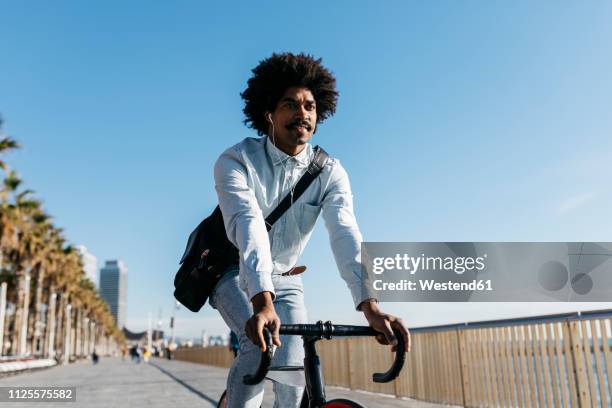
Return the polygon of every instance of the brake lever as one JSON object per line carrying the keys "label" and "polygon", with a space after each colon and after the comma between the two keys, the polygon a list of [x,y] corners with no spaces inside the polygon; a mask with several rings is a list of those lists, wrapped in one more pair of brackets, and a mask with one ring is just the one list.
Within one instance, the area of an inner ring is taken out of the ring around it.
{"label": "brake lever", "polygon": [[398,377],[404,365],[406,356],[405,347],[405,343],[403,335],[396,328],[393,331],[398,343],[396,347],[395,358],[393,363],[391,367],[386,372],[382,373],[374,373],[372,377],[374,382],[381,383],[385,383],[393,381],[394,379]]}
{"label": "brake lever", "polygon": [[254,374],[248,374],[243,377],[243,383],[247,385],[255,385],[260,383],[266,376],[268,372],[271,362],[273,355],[273,350],[272,337],[268,329],[264,327],[263,333],[266,344],[266,351],[261,353],[261,358],[259,366]]}

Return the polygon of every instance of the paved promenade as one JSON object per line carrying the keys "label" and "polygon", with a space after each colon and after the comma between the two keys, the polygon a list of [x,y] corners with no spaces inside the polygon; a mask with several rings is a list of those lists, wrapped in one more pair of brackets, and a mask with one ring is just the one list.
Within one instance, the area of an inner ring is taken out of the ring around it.
{"label": "paved promenade", "polygon": [[[129,360],[123,361],[119,358],[102,358],[99,364],[95,366],[88,361],[0,378],[0,386],[76,386],[77,403],[42,403],[3,403],[2,406],[21,408],[65,407],[80,408],[137,408],[178,408],[215,407],[218,398],[225,387],[226,369],[179,361],[170,361],[162,359],[153,359],[148,363],[137,364]],[[441,405],[404,400],[328,387],[327,392],[328,398],[350,398],[368,407],[384,408],[399,407],[415,407],[422,408],[437,407]],[[273,403],[272,385],[267,381],[265,397],[263,407],[272,407]]]}

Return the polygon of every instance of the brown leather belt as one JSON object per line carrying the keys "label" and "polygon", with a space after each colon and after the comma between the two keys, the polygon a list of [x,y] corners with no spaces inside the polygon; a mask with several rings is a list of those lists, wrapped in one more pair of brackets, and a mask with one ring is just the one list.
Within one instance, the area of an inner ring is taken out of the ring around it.
{"label": "brown leather belt", "polygon": [[306,271],[306,266],[294,266],[292,269],[286,272],[281,274],[281,276],[287,276],[298,275]]}

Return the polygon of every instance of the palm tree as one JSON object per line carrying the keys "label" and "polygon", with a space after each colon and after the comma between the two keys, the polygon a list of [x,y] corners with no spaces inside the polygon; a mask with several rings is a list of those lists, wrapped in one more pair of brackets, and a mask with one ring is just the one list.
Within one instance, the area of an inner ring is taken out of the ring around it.
{"label": "palm tree", "polygon": [[13,332],[13,351],[21,355],[26,354],[28,332],[27,332],[30,303],[29,295],[31,291],[32,282],[31,279],[31,274],[34,264],[35,255],[39,245],[39,241],[35,229],[36,225],[33,221],[32,216],[41,211],[41,205],[40,201],[29,198],[31,191],[27,190],[15,195],[15,200],[13,206],[17,228],[18,244],[9,255],[13,269],[13,271],[17,278],[17,285],[18,289],[16,303],[15,326]]}
{"label": "palm tree", "polygon": [[[20,181],[14,172],[10,172],[8,165],[1,157],[12,150],[19,148],[19,144],[13,139],[5,135],[2,130],[3,119],[0,116],[0,166],[7,175],[3,187],[0,191],[0,280],[7,283],[7,287],[11,293],[16,283],[13,274],[4,266],[5,245],[14,248],[16,245],[16,232],[14,222],[14,214],[8,204],[8,198],[11,192],[14,192],[19,185]],[[1,314],[6,321],[0,321],[0,325],[2,325],[3,338],[7,335],[11,326],[11,321],[12,315],[7,317],[4,309]],[[0,344],[0,355],[2,355],[4,350],[4,344]]]}
{"label": "palm tree", "polygon": [[[74,352],[78,358],[84,352],[91,352],[91,344],[97,343],[120,342],[124,340],[105,302],[100,299],[93,284],[86,278],[79,254],[71,247],[66,245],[62,230],[51,224],[51,217],[43,211],[41,202],[33,198],[31,190],[19,191],[22,181],[16,172],[10,170],[1,157],[4,153],[19,147],[18,143],[1,132],[2,119],[0,117],[0,166],[6,175],[0,187],[0,282],[7,282],[9,300],[15,312],[1,323],[6,337],[11,339],[9,351],[13,354],[23,354],[29,351],[34,354],[51,357],[55,354],[62,354],[66,362]],[[43,320],[43,299],[46,299],[46,314]],[[30,288],[35,290],[33,300],[29,299]],[[75,335],[73,340],[70,326],[74,327]],[[4,347],[0,343],[0,355],[4,352]],[[76,347],[70,345],[74,342]]]}
{"label": "palm tree", "polygon": [[34,302],[34,317],[30,322],[29,326],[30,340],[30,348],[33,354],[40,355],[42,352],[43,342],[43,321],[42,317],[43,298],[43,294],[46,284],[47,273],[54,269],[58,248],[64,240],[59,234],[59,230],[54,227],[50,222],[50,217],[41,211],[32,217],[35,224],[36,248],[33,270],[36,277],[36,290]]}
{"label": "palm tree", "polygon": [[19,260],[20,250],[20,235],[23,225],[23,218],[20,213],[20,209],[17,204],[17,190],[21,184],[21,179],[14,171],[10,171],[6,176],[4,180],[3,187],[0,191],[0,196],[2,205],[0,219],[2,223],[0,230],[1,232],[0,243],[3,261],[8,261],[4,272],[5,278],[9,284],[9,290],[12,294],[9,298],[15,306],[15,312],[13,318],[13,326],[11,338],[11,351],[14,353],[16,349],[18,337],[21,325],[21,320],[25,288],[25,276],[19,272],[15,266],[20,264]]}
{"label": "palm tree", "polygon": [[[0,115],[0,156],[10,151],[15,149],[20,148],[19,144],[13,139],[3,133],[2,128],[3,120]],[[7,164],[4,161],[0,159],[0,166],[5,172],[9,172]]]}

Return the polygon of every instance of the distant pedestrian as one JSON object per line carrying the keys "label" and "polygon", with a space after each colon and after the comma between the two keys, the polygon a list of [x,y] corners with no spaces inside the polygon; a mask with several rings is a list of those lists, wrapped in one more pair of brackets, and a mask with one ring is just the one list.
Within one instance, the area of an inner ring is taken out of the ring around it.
{"label": "distant pedestrian", "polygon": [[237,335],[234,331],[230,331],[229,344],[229,348],[232,353],[233,353],[234,357],[236,357],[238,353],[240,346],[239,339]]}
{"label": "distant pedestrian", "polygon": [[138,357],[137,346],[134,346],[130,348],[130,354],[132,361],[137,361],[138,359]]}
{"label": "distant pedestrian", "polygon": [[92,354],[92,359],[94,366],[96,363],[97,365],[99,361],[99,357],[95,350],[94,350]]}

